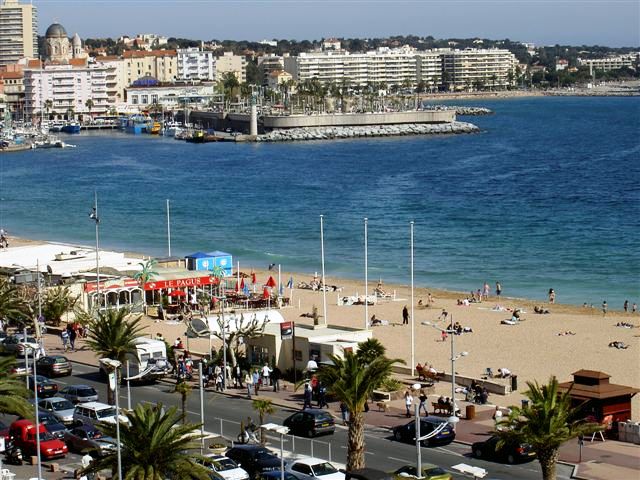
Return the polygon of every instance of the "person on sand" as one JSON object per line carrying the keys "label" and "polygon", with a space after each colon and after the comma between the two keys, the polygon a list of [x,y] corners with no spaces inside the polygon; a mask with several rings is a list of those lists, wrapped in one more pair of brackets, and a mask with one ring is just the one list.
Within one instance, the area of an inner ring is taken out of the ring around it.
{"label": "person on sand", "polygon": [[408,325],[409,321],[409,315],[408,310],[406,304],[403,308],[402,313],[403,321],[403,325]]}
{"label": "person on sand", "polygon": [[427,295],[427,306],[431,306],[434,302],[434,299],[431,293],[429,292]]}
{"label": "person on sand", "polygon": [[629,304],[628,300],[625,300],[623,305],[623,309],[625,313],[628,312],[628,308]]}
{"label": "person on sand", "polygon": [[603,301],[602,306],[603,317],[606,317],[607,312],[608,308],[608,305],[606,301],[607,300]]}
{"label": "person on sand", "polygon": [[551,304],[555,303],[555,292],[553,288],[552,288],[550,289],[549,290],[548,296],[549,298],[549,303]]}
{"label": "person on sand", "polygon": [[637,304],[635,303],[633,303],[632,308],[632,313],[636,313],[637,309]]}
{"label": "person on sand", "polygon": [[500,282],[496,282],[496,296],[499,298],[502,292],[502,287]]}
{"label": "person on sand", "polygon": [[485,281],[484,285],[483,286],[483,294],[484,300],[487,300],[489,296],[490,289],[489,284]]}

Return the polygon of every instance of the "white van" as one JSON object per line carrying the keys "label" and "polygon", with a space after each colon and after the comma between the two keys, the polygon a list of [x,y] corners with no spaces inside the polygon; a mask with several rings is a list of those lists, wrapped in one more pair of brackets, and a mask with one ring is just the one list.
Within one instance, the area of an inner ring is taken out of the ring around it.
{"label": "white van", "polygon": [[[126,359],[129,363],[128,369],[128,373],[126,361],[121,367],[122,380],[140,381],[157,380],[172,372],[172,367],[167,358],[167,351],[165,342],[160,340],[156,340],[146,337],[139,337],[133,340],[136,349],[126,354]],[[111,369],[100,359],[100,369],[102,374],[107,374]]]}
{"label": "white van", "polygon": [[[116,423],[116,407],[111,405],[106,404],[99,402],[90,402],[76,405],[73,415],[73,422],[80,422],[86,425],[97,426],[99,422]],[[121,422],[128,422],[127,418],[121,415],[119,417]]]}

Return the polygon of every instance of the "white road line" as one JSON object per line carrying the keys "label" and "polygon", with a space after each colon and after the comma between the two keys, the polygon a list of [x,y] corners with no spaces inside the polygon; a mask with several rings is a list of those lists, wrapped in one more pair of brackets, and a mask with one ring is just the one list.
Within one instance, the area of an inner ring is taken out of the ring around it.
{"label": "white road line", "polygon": [[399,459],[401,458],[391,457],[386,457],[389,459],[393,461],[395,461],[401,463],[409,463],[413,460]]}

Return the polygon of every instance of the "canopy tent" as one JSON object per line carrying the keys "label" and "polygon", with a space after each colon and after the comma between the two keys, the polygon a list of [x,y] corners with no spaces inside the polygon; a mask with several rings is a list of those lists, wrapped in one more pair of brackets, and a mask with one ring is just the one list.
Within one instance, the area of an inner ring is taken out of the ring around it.
{"label": "canopy tent", "polygon": [[233,264],[232,259],[232,255],[228,253],[220,251],[207,252],[207,253],[201,251],[185,256],[187,263],[187,270],[206,270],[211,271],[216,267],[223,268],[225,276],[232,276],[233,272],[232,271]]}

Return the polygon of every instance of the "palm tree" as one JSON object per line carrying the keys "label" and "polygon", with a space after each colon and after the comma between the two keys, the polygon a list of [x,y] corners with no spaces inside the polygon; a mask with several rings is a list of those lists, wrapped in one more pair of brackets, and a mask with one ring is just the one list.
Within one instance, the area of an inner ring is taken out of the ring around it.
{"label": "palm tree", "polygon": [[[266,415],[271,415],[275,413],[275,409],[270,399],[263,399],[257,398],[252,401],[252,408],[258,413],[260,425],[264,425],[264,419]],[[264,445],[266,441],[264,430],[261,427],[261,443]]]}
{"label": "palm tree", "polygon": [[188,397],[191,393],[193,388],[190,384],[185,381],[183,381],[176,384],[174,388],[174,393],[179,393],[181,397],[182,423],[186,423],[186,404]]}
{"label": "palm tree", "polygon": [[47,99],[44,103],[44,108],[48,118],[49,116],[49,111],[51,110],[53,106],[53,102],[51,99]]}
{"label": "palm tree", "polygon": [[63,287],[61,286],[49,289],[46,293],[42,307],[44,317],[56,326],[60,325],[62,316],[68,311],[74,308],[78,301],[79,297],[72,295],[68,286]]}
{"label": "palm tree", "polygon": [[141,270],[135,273],[133,277],[138,283],[140,287],[143,291],[143,305],[146,306],[146,296],[144,292],[144,285],[150,281],[159,274],[155,269],[157,262],[155,259],[150,259],[145,262],[139,262],[140,267],[141,265]]}
{"label": "palm tree", "polygon": [[33,413],[33,408],[27,400],[30,396],[30,392],[26,388],[23,380],[17,378],[15,374],[10,373],[17,360],[13,357],[2,357],[0,360],[0,414],[7,415],[19,415],[26,418],[30,418]]}
{"label": "palm tree", "polygon": [[322,369],[317,372],[318,380],[328,387],[329,391],[340,401],[346,405],[350,413],[350,419],[348,427],[347,470],[365,467],[364,412],[364,405],[374,390],[390,375],[393,365],[401,360],[392,360],[385,357],[378,357],[367,365],[363,365],[363,360],[351,351],[346,351],[343,358],[333,355],[329,356],[333,364]]}
{"label": "palm tree", "polygon": [[[174,406],[165,411],[164,405],[138,404],[133,411],[126,414],[129,423],[120,423],[120,439],[123,480],[163,480],[167,478],[178,480],[210,480],[211,471],[197,461],[202,457],[192,452],[200,447],[199,425],[191,423],[181,424],[181,416]],[[113,473],[117,472],[117,454],[114,449],[113,452],[93,462],[83,473],[97,473],[103,470],[109,470]],[[116,425],[110,423],[100,425],[101,430],[111,438],[116,438]]]}
{"label": "palm tree", "polygon": [[[105,312],[100,312],[97,319],[94,319],[88,322],[89,333],[87,343],[90,349],[102,358],[108,358],[119,361],[123,364],[125,363],[127,354],[135,349],[134,339],[138,337],[144,329],[140,324],[141,320],[141,316],[133,317],[130,318],[128,309],[110,309]],[[109,387],[108,392],[108,400],[111,405],[114,400],[112,391]]]}
{"label": "palm tree", "polygon": [[365,365],[370,363],[377,358],[386,355],[386,348],[378,339],[370,338],[360,343],[359,342],[357,351],[358,353],[358,357],[361,361]]}
{"label": "palm tree", "polygon": [[520,443],[529,443],[536,454],[541,466],[544,480],[556,480],[556,465],[558,458],[558,451],[561,445],[570,440],[597,430],[601,427],[597,424],[586,422],[581,407],[572,407],[570,391],[559,393],[557,377],[551,377],[547,385],[540,385],[536,382],[527,382],[528,389],[524,394],[530,401],[528,405],[522,407],[512,406],[510,416],[497,424],[501,428],[495,432],[504,442],[512,441]]}
{"label": "palm tree", "polygon": [[29,310],[28,305],[21,296],[17,287],[4,279],[0,279],[0,318],[11,319],[22,324],[29,314]]}
{"label": "palm tree", "polygon": [[94,106],[94,103],[92,99],[87,99],[85,103],[85,105],[87,108],[89,112],[89,116],[91,117],[91,113]]}
{"label": "palm tree", "polygon": [[212,277],[216,279],[217,280],[219,297],[220,296],[221,296],[223,290],[222,281],[225,276],[225,271],[223,267],[219,266],[214,266],[210,272],[210,277]]}

